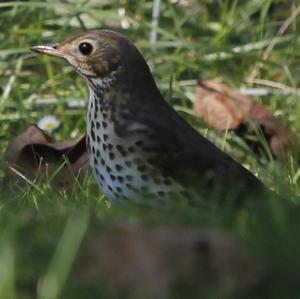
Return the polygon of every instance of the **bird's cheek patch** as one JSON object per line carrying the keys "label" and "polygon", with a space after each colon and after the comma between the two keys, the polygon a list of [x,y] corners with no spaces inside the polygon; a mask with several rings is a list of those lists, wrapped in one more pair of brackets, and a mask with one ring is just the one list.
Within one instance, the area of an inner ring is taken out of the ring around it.
{"label": "bird's cheek patch", "polygon": [[65,58],[79,73],[80,74],[88,76],[94,76],[95,74],[92,68],[92,67],[87,64],[83,62],[78,61],[77,59],[72,56],[66,56]]}
{"label": "bird's cheek patch", "polygon": [[82,71],[80,65],[79,61],[74,57],[70,55],[69,55],[64,58],[77,70],[81,72]]}
{"label": "bird's cheek patch", "polygon": [[97,75],[98,76],[102,78],[107,77],[111,72],[108,62],[104,60],[105,61],[98,62],[93,64],[93,70]]}

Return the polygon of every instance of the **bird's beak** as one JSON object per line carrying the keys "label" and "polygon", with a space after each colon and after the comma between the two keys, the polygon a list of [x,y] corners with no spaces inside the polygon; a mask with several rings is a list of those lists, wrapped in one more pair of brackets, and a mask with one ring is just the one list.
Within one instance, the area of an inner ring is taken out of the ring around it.
{"label": "bird's beak", "polygon": [[32,51],[43,54],[45,54],[58,57],[65,57],[65,53],[63,51],[59,50],[58,45],[60,44],[49,44],[45,45],[40,45],[32,47],[31,50]]}

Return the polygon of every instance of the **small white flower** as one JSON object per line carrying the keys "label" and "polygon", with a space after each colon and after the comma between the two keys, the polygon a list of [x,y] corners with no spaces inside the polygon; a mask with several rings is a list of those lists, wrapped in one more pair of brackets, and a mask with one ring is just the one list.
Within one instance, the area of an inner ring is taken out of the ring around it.
{"label": "small white flower", "polygon": [[60,121],[56,116],[52,115],[47,115],[40,119],[37,125],[39,128],[45,131],[51,132],[57,129],[60,125]]}
{"label": "small white flower", "polygon": [[76,129],[72,131],[70,135],[71,138],[73,139],[77,138],[80,134],[80,132]]}

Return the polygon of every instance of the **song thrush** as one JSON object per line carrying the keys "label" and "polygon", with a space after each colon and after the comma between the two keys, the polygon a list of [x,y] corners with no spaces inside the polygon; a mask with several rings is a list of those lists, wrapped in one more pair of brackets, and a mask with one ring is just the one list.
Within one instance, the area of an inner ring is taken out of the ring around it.
{"label": "song thrush", "polygon": [[91,166],[94,175],[103,192],[112,200],[124,198],[139,200],[150,197],[162,200],[167,198],[206,199],[213,197],[222,198],[228,196],[240,200],[250,195],[259,194],[264,188],[263,184],[251,173],[201,135],[181,118],[163,98],[143,57],[131,41],[121,34],[108,30],[94,30],[71,37],[58,44],[41,45],[33,47],[33,51],[66,59],[86,81],[90,92],[87,117],[87,147]]}

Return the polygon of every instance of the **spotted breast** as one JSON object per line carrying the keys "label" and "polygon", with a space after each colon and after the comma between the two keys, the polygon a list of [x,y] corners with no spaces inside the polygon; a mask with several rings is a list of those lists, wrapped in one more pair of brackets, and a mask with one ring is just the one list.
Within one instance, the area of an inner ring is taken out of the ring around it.
{"label": "spotted breast", "polygon": [[125,198],[135,200],[140,200],[146,197],[153,198],[160,200],[175,196],[179,198],[184,195],[184,188],[169,176],[158,171],[151,162],[155,157],[153,143],[151,139],[151,129],[142,124],[131,121],[126,99],[120,99],[116,98],[112,101],[112,94],[110,91],[110,87],[114,80],[113,75],[105,80],[101,80],[89,79],[88,84],[90,92],[87,117],[87,146],[90,158],[90,164],[94,175],[102,190],[108,198],[115,200]]}

